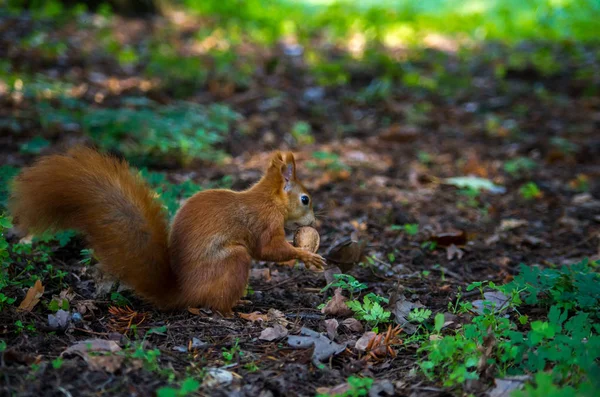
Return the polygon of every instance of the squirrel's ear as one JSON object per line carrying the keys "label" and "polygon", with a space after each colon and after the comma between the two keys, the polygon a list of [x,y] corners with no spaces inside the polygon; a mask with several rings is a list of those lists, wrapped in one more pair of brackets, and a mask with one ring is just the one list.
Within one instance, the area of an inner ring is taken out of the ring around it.
{"label": "squirrel's ear", "polygon": [[269,168],[269,173],[274,173],[271,175],[276,175],[276,178],[282,180],[282,187],[284,191],[288,191],[292,188],[292,183],[296,178],[295,160],[293,154],[289,152],[284,155],[280,152],[275,152],[272,157]]}
{"label": "squirrel's ear", "polygon": [[294,155],[290,152],[289,152],[285,154],[285,167],[283,171],[283,175],[286,182],[292,181],[296,180],[296,167]]}

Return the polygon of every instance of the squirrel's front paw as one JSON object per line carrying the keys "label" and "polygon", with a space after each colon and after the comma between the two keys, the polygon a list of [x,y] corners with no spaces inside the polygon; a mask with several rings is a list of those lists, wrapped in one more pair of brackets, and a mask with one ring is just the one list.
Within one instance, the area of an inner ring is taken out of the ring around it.
{"label": "squirrel's front paw", "polygon": [[317,254],[309,252],[305,252],[307,253],[300,259],[306,264],[307,268],[311,268],[311,267],[315,268],[314,270],[322,271],[323,270],[325,265],[326,265],[325,259],[321,256]]}

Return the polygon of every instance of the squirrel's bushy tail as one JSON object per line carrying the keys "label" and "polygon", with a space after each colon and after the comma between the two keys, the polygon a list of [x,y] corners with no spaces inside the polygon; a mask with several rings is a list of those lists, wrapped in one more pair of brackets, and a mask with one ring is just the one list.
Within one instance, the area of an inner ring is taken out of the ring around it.
{"label": "squirrel's bushy tail", "polygon": [[35,233],[47,230],[75,229],[85,234],[103,268],[131,287],[140,295],[160,307],[168,306],[174,299],[175,278],[169,264],[167,219],[160,205],[154,198],[154,193],[139,176],[133,174],[126,162],[85,147],[76,147],[65,154],[42,157],[32,166],[23,170],[16,179],[9,202],[9,209],[17,226],[24,231]]}

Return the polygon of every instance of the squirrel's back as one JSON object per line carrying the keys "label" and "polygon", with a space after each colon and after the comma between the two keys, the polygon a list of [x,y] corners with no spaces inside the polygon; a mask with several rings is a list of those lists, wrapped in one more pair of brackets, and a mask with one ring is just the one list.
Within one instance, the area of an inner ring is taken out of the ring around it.
{"label": "squirrel's back", "polygon": [[154,194],[141,178],[131,172],[127,163],[109,155],[103,155],[90,148],[77,147],[64,154],[59,154],[42,157],[32,166],[24,170],[16,179],[9,202],[9,209],[18,228],[28,232],[41,232],[48,230],[75,229],[85,234],[103,268],[136,290],[140,295],[158,306],[167,307],[177,300],[167,298],[175,293],[176,283],[169,264],[167,219],[161,206],[154,198]]}

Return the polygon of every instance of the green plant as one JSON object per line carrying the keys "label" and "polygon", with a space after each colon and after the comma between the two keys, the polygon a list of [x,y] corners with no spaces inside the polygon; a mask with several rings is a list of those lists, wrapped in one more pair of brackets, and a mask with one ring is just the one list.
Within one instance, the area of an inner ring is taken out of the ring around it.
{"label": "green plant", "polygon": [[388,299],[372,293],[363,296],[363,300],[362,304],[359,300],[352,300],[345,303],[354,313],[354,317],[359,320],[367,321],[371,328],[375,329],[381,323],[388,323],[390,318],[391,313],[382,307],[380,303],[388,303]]}
{"label": "green plant", "polygon": [[116,291],[111,293],[110,298],[111,302],[116,306],[122,307],[130,305],[131,303],[128,299],[119,292],[116,292]]}
{"label": "green plant", "polygon": [[57,357],[51,361],[52,367],[55,369],[60,369],[62,366],[64,362],[62,358],[63,357]]}
{"label": "green plant", "polygon": [[200,387],[200,383],[196,380],[192,378],[187,378],[180,384],[182,385],[178,388],[167,386],[159,388],[156,392],[157,397],[183,397],[196,392]]}
{"label": "green plant", "polygon": [[203,60],[197,57],[184,56],[178,53],[174,46],[168,43],[160,42],[150,48],[150,56],[146,66],[145,74],[151,77],[159,78],[163,86],[172,91],[175,97],[181,98],[191,95],[205,84],[208,76],[208,71],[203,66]]}
{"label": "green plant", "polygon": [[566,155],[572,155],[576,153],[579,149],[578,145],[562,137],[553,137],[550,141],[552,145],[558,150]]}
{"label": "green plant", "polygon": [[94,253],[93,249],[89,248],[90,249],[83,249],[79,252],[82,258],[79,262],[81,264],[85,266],[90,266],[95,259]]}
{"label": "green plant", "polygon": [[[439,322],[437,315],[435,321],[435,334],[424,341],[419,351],[426,354],[426,359],[419,364],[427,377],[441,379],[445,386],[456,386],[469,379],[477,379],[484,359],[485,368],[492,367],[501,376],[529,373],[541,373],[551,368],[550,378],[542,381],[538,386],[551,381],[553,390],[575,388],[579,394],[592,388],[593,382],[597,382],[593,376],[600,368],[597,361],[600,357],[600,325],[598,321],[598,301],[600,293],[594,286],[598,283],[600,276],[595,270],[598,265],[583,261],[574,265],[557,269],[540,269],[522,265],[520,274],[510,283],[497,287],[491,282],[481,282],[470,284],[471,289],[479,289],[482,294],[486,287],[502,291],[510,298],[510,306],[515,309],[524,310],[524,305],[537,305],[548,309],[546,317],[529,322],[528,318],[515,311],[518,324],[493,309],[486,309],[453,335],[442,336],[443,315]],[[531,386],[524,389],[528,393],[534,393],[536,389]]]}
{"label": "green plant", "polygon": [[[374,379],[367,377],[363,377],[351,376],[347,379],[348,389],[342,393],[334,394],[334,396],[339,397],[352,397],[367,396],[374,382]],[[332,394],[317,394],[316,397],[330,397]]]}
{"label": "green plant", "polygon": [[528,182],[520,187],[519,192],[521,196],[522,197],[526,200],[531,200],[541,198],[543,195],[542,191],[539,188],[534,182]]}
{"label": "green plant", "polygon": [[142,162],[148,158],[173,155],[184,165],[195,159],[214,161],[224,158],[224,153],[216,149],[215,145],[223,141],[223,137],[229,130],[231,124],[240,116],[224,105],[212,105],[207,107],[187,102],[180,102],[166,106],[157,106],[152,101],[144,101],[130,101],[132,106],[115,109],[103,109],[87,110],[82,120],[84,130],[104,149],[117,149],[135,162]]}
{"label": "green plant", "polygon": [[160,357],[161,353],[159,349],[144,349],[143,343],[135,343],[135,349],[131,357],[135,359],[141,359],[145,368],[146,369],[153,372],[159,372],[160,368],[158,358]]}
{"label": "green plant", "polygon": [[408,234],[408,235],[413,236],[417,235],[419,231],[419,224],[405,224],[403,225],[393,225],[389,228],[393,231],[403,231]]}
{"label": "green plant", "polygon": [[469,313],[473,309],[473,305],[469,302],[462,300],[463,295],[460,288],[456,296],[456,299],[453,303],[452,301],[448,302],[448,309],[451,313],[456,314],[462,314]]}
{"label": "green plant", "polygon": [[234,359],[237,355],[237,357],[241,357],[243,356],[243,352],[240,347],[239,344],[239,338],[236,338],[233,344],[230,348],[223,348],[222,351],[222,357],[226,364],[230,364]]}
{"label": "green plant", "polygon": [[56,297],[52,299],[48,305],[48,309],[53,312],[55,313],[59,310],[63,310],[68,311],[70,307],[70,305],[68,299],[60,298]]}
{"label": "green plant", "polygon": [[529,172],[537,167],[537,163],[533,160],[527,157],[518,157],[513,159],[506,161],[503,166],[504,171],[509,174],[513,177],[518,177],[525,173]]}
{"label": "green plant", "polygon": [[356,292],[357,293],[367,288],[367,285],[356,280],[353,276],[346,274],[334,274],[333,276],[334,280],[323,288],[320,292],[324,292],[331,288],[340,288],[349,291],[352,297]]}
{"label": "green plant", "polygon": [[32,323],[26,325],[20,320],[18,320],[14,322],[15,329],[15,333],[17,334],[21,334],[22,333],[26,330],[32,333],[35,333],[36,331],[35,325]]}
{"label": "green plant", "polygon": [[311,125],[308,123],[303,121],[299,121],[294,123],[291,130],[291,134],[298,144],[303,145],[308,145],[314,143],[314,138],[311,132]]}
{"label": "green plant", "polygon": [[256,372],[260,370],[259,366],[254,361],[252,362],[247,363],[244,365],[244,369],[245,369],[249,372]]}
{"label": "green plant", "polygon": [[228,175],[219,180],[201,185],[197,184],[190,180],[186,180],[182,183],[176,184],[169,181],[165,173],[148,171],[147,169],[143,168],[138,172],[156,192],[163,203],[170,217],[174,216],[177,210],[180,206],[181,201],[187,199],[197,192],[205,189],[218,188],[230,188],[233,179]]}
{"label": "green plant", "polygon": [[432,311],[428,309],[419,308],[415,308],[411,312],[410,311],[407,319],[411,322],[420,323],[422,323],[429,319],[432,313]]}
{"label": "green plant", "polygon": [[350,167],[345,164],[341,159],[339,155],[334,153],[322,151],[317,151],[312,154],[313,160],[308,161],[305,163],[307,168],[316,169],[323,169],[327,171],[334,172],[338,172],[349,171]]}
{"label": "green plant", "polygon": [[543,268],[520,265],[520,271],[511,282],[499,288],[504,294],[509,294],[514,291],[518,291],[520,299],[527,305],[542,305],[546,306],[555,305],[562,309],[577,310],[582,310],[598,315],[600,300],[600,290],[596,287],[600,282],[600,275],[597,271],[598,266],[597,262],[590,262],[588,258],[569,266],[563,266],[559,269]]}
{"label": "green plant", "polygon": [[28,154],[38,154],[44,149],[50,145],[50,142],[44,138],[40,136],[36,136],[27,142],[20,145],[21,152]]}
{"label": "green plant", "polygon": [[[19,169],[15,167],[4,165],[0,166],[0,213],[5,208],[12,179],[16,176],[19,171]],[[6,219],[9,217],[1,215],[0,219]]]}
{"label": "green plant", "polygon": [[472,187],[469,187],[458,190],[458,194],[464,199],[459,202],[463,205],[472,208],[476,208],[480,205],[479,199],[481,192],[480,190]]}
{"label": "green plant", "polygon": [[437,242],[435,241],[426,241],[420,244],[421,248],[428,251],[435,251],[435,250],[437,247]]}

